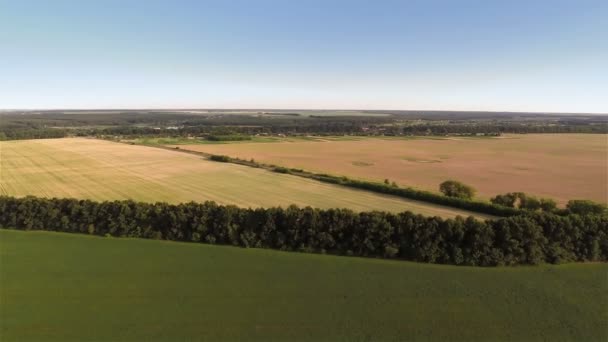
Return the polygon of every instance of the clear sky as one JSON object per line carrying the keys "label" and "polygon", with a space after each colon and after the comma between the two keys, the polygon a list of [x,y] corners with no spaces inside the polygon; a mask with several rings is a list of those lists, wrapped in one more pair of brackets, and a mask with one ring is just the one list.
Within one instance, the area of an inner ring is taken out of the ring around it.
{"label": "clear sky", "polygon": [[0,108],[316,108],[339,109],[414,109],[588,112],[608,113],[608,1],[562,0],[396,1],[372,0],[192,1],[16,0],[0,0]]}

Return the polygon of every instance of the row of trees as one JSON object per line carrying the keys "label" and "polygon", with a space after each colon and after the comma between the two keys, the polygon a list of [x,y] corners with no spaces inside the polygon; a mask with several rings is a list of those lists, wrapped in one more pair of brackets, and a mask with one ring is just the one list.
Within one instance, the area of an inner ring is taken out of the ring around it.
{"label": "row of trees", "polygon": [[57,129],[45,128],[43,129],[10,129],[0,130],[0,141],[11,140],[38,139],[59,138],[68,137],[68,131],[61,129]]}
{"label": "row of trees", "polygon": [[546,198],[540,198],[520,192],[513,192],[499,195],[489,200],[494,204],[506,207],[515,208],[531,211],[541,211],[565,214],[573,213],[582,215],[593,214],[601,214],[606,213],[608,209],[606,205],[602,203],[598,203],[590,200],[569,200],[564,211],[559,209],[558,210],[556,202],[552,199]]}
{"label": "row of trees", "polygon": [[391,183],[387,178],[383,183],[349,178],[345,176],[338,176],[321,173],[316,173],[294,168],[288,168],[270,164],[265,164],[257,162],[253,159],[249,160],[234,158],[224,155],[215,155],[202,152],[191,152],[201,155],[206,156],[209,160],[221,162],[227,162],[259,168],[264,168],[275,172],[295,175],[327,183],[335,184],[385,194],[437,204],[496,216],[514,216],[522,213],[522,209],[502,205],[473,199],[475,190],[471,187],[456,181],[445,181],[440,187],[442,194],[417,189],[410,187],[400,187],[394,182]]}
{"label": "row of trees", "polygon": [[[314,135],[346,135],[369,136],[385,135],[390,136],[420,136],[473,135],[497,136],[503,133],[599,133],[604,134],[608,133],[608,126],[566,126],[557,128],[553,127],[542,129],[536,127],[522,128],[516,126],[512,129],[501,129],[493,127],[475,128],[477,126],[462,126],[468,129],[446,126],[436,126],[404,128],[397,126],[368,126],[364,124],[340,123],[309,125],[301,125],[299,123],[292,126],[285,126],[229,127],[235,133],[229,138],[210,135],[209,140],[217,141],[240,140],[251,140],[249,135],[262,134]],[[200,126],[184,127],[177,129],[125,126],[107,128],[78,128],[69,130],[53,128],[17,129],[0,129],[0,140],[16,140],[50,138],[60,138],[70,136],[89,136],[96,137],[119,136],[125,138],[148,137],[177,137],[196,136],[213,133],[215,126]]]}
{"label": "row of trees", "polygon": [[465,265],[488,266],[608,260],[608,215],[573,215],[562,216],[546,213],[533,213],[483,222],[470,218],[443,219],[436,217],[426,217],[408,212],[395,214],[383,212],[366,212],[358,213],[345,209],[330,209],[324,210],[291,206],[287,208],[247,209],[220,205],[212,202],[171,205],[164,203],[149,204],[130,201],[96,202],[85,200],[0,197],[0,227],[24,230],[43,230],[90,234],[172,240],[296,251],[326,253],[370,257],[395,258],[420,262]]}
{"label": "row of trees", "polygon": [[[562,215],[567,215],[572,213],[584,215],[591,214],[602,214],[607,213],[608,209],[606,205],[589,200],[569,200],[565,209],[559,209],[555,200],[548,198],[540,198],[521,192],[512,192],[498,195],[490,199],[490,202],[496,206],[507,208],[511,208],[534,212],[539,211],[550,212]],[[467,200],[472,200],[476,192],[474,188],[470,186],[454,180],[449,180],[440,184],[440,190],[445,196]]]}
{"label": "row of trees", "polygon": [[509,193],[498,195],[490,200],[494,204],[510,207],[536,211],[537,210],[549,211],[553,211],[556,209],[557,205],[555,201],[551,199],[545,198],[540,198],[540,199],[522,192],[512,192]]}
{"label": "row of trees", "polygon": [[604,124],[574,125],[570,123],[533,123],[529,124],[524,122],[494,123],[477,122],[472,121],[468,123],[461,123],[439,124],[433,123],[401,127],[390,127],[387,131],[393,134],[416,135],[445,135],[449,134],[462,135],[473,135],[477,134],[484,135],[499,135],[505,133],[525,134],[536,133],[597,133],[604,134],[608,133],[608,125]]}
{"label": "row of trees", "polygon": [[167,113],[140,111],[81,113],[68,113],[47,111],[42,115],[38,113],[3,113],[0,119],[0,139],[6,140],[61,137],[59,135],[114,136],[132,137],[153,136],[196,136],[209,135],[214,139],[224,140],[233,134],[238,140],[254,134],[325,135],[476,135],[494,136],[507,133],[608,133],[607,121],[603,118],[582,116],[574,118],[562,118],[558,116],[529,117],[509,116],[485,113],[491,117],[483,117],[470,113],[419,113],[415,115],[397,112],[385,113],[391,115],[375,115],[381,113],[370,113],[370,116],[302,115],[295,113],[266,113],[262,115],[254,112],[242,115],[215,113],[204,116],[177,112]]}
{"label": "row of trees", "polygon": [[410,187],[401,188],[395,183],[385,179],[383,183],[351,179],[344,176],[336,176],[327,174],[315,173],[299,169],[259,163],[252,159],[248,160],[234,158],[224,155],[209,155],[201,153],[213,161],[235,163],[252,167],[263,168],[279,173],[291,174],[324,182],[346,186],[381,193],[453,207],[496,216],[511,216],[520,215],[529,212],[543,211],[561,215],[567,215],[571,213],[584,214],[601,214],[607,211],[606,205],[587,200],[570,200],[565,209],[559,209],[554,199],[544,198],[539,198],[520,192],[516,192],[499,195],[491,199],[490,203],[474,199],[476,190],[472,187],[461,182],[453,180],[448,180],[441,183],[439,189],[443,195],[427,191],[415,189]]}

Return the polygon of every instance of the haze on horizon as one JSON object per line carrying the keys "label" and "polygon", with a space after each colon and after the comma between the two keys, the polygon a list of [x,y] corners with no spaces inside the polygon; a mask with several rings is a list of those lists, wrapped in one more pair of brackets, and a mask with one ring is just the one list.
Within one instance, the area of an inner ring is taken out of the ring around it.
{"label": "haze on horizon", "polygon": [[166,1],[0,1],[0,108],[47,109],[66,108],[238,108],[456,110],[608,113],[608,1],[354,1]]}

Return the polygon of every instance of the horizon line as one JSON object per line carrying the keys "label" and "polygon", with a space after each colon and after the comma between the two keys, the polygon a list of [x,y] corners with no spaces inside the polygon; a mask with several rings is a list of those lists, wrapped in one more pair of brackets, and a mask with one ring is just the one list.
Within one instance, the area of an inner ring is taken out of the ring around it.
{"label": "horizon line", "polygon": [[0,108],[0,112],[17,111],[198,111],[211,111],[216,110],[227,111],[231,110],[248,111],[330,111],[343,112],[358,111],[363,112],[368,111],[373,112],[388,111],[411,112],[454,112],[477,113],[501,113],[524,114],[537,114],[586,115],[608,115],[608,112],[570,112],[540,111],[482,110],[461,110],[439,109],[390,109],[386,108],[378,109],[369,109],[347,108],[338,109],[324,108],[287,108],[255,107],[250,108],[240,107],[153,107],[133,107],[99,108],[95,107],[85,108]]}

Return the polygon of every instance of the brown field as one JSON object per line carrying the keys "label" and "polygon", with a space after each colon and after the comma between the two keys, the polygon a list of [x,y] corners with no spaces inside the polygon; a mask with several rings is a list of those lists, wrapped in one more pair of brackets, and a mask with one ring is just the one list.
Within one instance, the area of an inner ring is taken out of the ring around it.
{"label": "brown field", "polygon": [[212,162],[194,155],[145,146],[136,146],[92,139],[70,138],[66,139],[28,140],[0,142],[0,195],[21,196],[32,195],[44,197],[68,197],[99,200],[111,200],[130,199],[148,202],[164,201],[174,203],[212,200],[222,204],[232,204],[244,207],[261,207],[297,205],[323,208],[344,207],[357,211],[368,210],[403,211],[407,210],[426,215],[448,217],[473,215],[484,219],[488,216],[457,209],[323,183],[308,179],[229,163]]}
{"label": "brown field", "polygon": [[589,199],[606,203],[608,199],[608,136],[596,134],[531,134],[527,135],[508,135],[498,138],[417,138],[413,139],[397,138],[344,138],[291,141],[272,143],[250,143],[203,145],[180,145],[181,148],[248,159],[290,167],[372,180],[383,180],[387,178],[401,185],[436,191],[440,183],[447,179],[459,180],[476,187],[481,198],[488,198],[500,193],[520,191],[540,196],[553,198],[562,204],[571,199]]}

